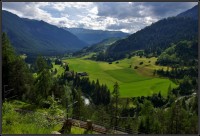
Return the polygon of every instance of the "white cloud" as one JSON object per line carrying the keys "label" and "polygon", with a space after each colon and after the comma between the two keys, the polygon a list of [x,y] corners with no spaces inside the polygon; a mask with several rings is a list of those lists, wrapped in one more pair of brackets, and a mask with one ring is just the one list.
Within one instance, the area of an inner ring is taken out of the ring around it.
{"label": "white cloud", "polygon": [[97,7],[92,8],[90,11],[92,14],[98,14],[98,10]]}
{"label": "white cloud", "polygon": [[46,22],[62,27],[82,27],[90,29],[115,30],[119,30],[132,33],[137,31],[150,24],[158,20],[163,17],[173,16],[192,7],[197,3],[191,2],[183,3],[185,2],[179,3],[162,3],[156,2],[158,3],[152,2],[118,2],[85,2],[3,2],[2,5],[3,9],[11,12],[21,17],[40,20],[44,20]]}

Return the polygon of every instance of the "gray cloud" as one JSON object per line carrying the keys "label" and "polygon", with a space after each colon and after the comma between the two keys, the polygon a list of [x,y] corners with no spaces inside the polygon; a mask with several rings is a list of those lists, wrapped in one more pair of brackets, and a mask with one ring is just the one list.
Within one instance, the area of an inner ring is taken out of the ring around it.
{"label": "gray cloud", "polygon": [[195,2],[150,2],[148,3],[143,3],[143,5],[144,5],[151,8],[152,11],[155,16],[160,17],[165,17],[174,16],[193,7],[194,6],[198,4]]}
{"label": "gray cloud", "polygon": [[117,3],[113,2],[107,2],[109,3],[105,2],[107,3],[97,3],[98,11],[98,15],[101,16],[109,16],[121,19],[133,17],[138,17],[145,16],[139,11],[145,10],[145,8],[138,4],[135,5],[134,3],[127,3],[121,2]]}
{"label": "gray cloud", "polygon": [[98,15],[101,16],[108,16],[117,18],[121,19],[133,17],[138,17],[153,16],[159,18],[174,16],[181,12],[182,12],[192,7],[198,3],[196,2],[138,2],[130,3],[132,2],[127,3],[121,2],[122,3],[106,2],[104,3],[97,3],[98,9]]}
{"label": "gray cloud", "polygon": [[79,27],[91,29],[112,30],[120,30],[126,32],[133,33],[141,29],[162,18],[176,15],[191,8],[197,4],[197,2],[95,2],[50,2],[3,2],[2,5],[3,9],[11,12],[21,17],[29,18],[39,20],[43,20],[51,24],[64,27]]}
{"label": "gray cloud", "polygon": [[[153,18],[147,17],[145,18],[134,18],[136,19],[131,18],[122,20],[118,20],[117,23],[113,24],[109,24],[105,27],[108,29],[115,30],[124,30],[122,31],[130,30],[126,32],[130,32],[132,33],[137,31],[143,28],[148,25],[149,25],[153,22],[156,22],[151,19]],[[126,30],[123,29],[126,28]]]}

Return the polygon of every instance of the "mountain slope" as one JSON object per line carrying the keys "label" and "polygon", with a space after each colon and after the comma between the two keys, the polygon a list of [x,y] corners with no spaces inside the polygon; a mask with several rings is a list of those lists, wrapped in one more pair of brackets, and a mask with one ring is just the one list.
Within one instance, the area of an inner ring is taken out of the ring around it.
{"label": "mountain slope", "polygon": [[197,5],[192,8],[184,12],[179,14],[179,15],[176,16],[179,17],[188,17],[196,19],[198,19],[198,5]]}
{"label": "mountain slope", "polygon": [[129,35],[128,33],[124,33],[120,31],[108,31],[98,30],[94,30],[79,28],[63,28],[66,30],[72,33],[78,37],[78,38],[87,43],[90,45],[98,43],[105,39],[112,38],[121,38],[125,37]]}
{"label": "mountain slope", "polygon": [[198,44],[197,40],[191,41],[187,41],[183,40],[185,41],[181,41],[176,44],[173,44],[168,48],[162,52],[158,59],[156,63],[160,65],[168,66],[172,66],[177,67],[177,65],[186,66],[194,66],[198,64]]}
{"label": "mountain slope", "polygon": [[76,36],[65,30],[49,24],[43,21],[32,20],[18,17],[17,15],[11,13],[6,11],[2,11],[2,31],[7,33],[8,36],[12,44],[17,51],[17,52],[21,53],[32,54],[36,54],[51,55],[62,54],[69,51],[75,51],[82,48],[88,45],[82,41],[76,37]]}
{"label": "mountain slope", "polygon": [[[107,59],[111,58],[114,60],[123,58],[126,54],[136,50],[140,50],[148,48],[154,48],[156,47],[165,48],[171,44],[169,43],[175,43],[182,40],[189,40],[196,39],[198,35],[198,20],[194,19],[197,17],[193,18],[189,17],[182,17],[178,16],[180,17],[172,17],[165,19],[163,19],[155,23],[154,23],[150,26],[146,27],[143,29],[129,36],[128,38],[120,40],[113,44],[109,47],[106,53]],[[192,10],[195,11],[197,10]],[[182,16],[184,15],[183,13]]]}
{"label": "mountain slope", "polygon": [[120,38],[108,38],[110,39],[105,39],[100,42],[95,44],[88,47],[84,47],[83,49],[79,51],[74,53],[74,55],[82,55],[87,54],[93,52],[97,52],[95,53],[99,52],[104,51],[112,44],[116,42],[116,41],[122,39]]}

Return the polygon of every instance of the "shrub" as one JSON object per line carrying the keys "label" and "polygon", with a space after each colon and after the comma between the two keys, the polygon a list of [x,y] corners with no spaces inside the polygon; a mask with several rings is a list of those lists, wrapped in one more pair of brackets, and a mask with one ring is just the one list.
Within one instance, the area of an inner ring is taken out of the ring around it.
{"label": "shrub", "polygon": [[139,65],[142,65],[143,63],[144,62],[140,62]]}

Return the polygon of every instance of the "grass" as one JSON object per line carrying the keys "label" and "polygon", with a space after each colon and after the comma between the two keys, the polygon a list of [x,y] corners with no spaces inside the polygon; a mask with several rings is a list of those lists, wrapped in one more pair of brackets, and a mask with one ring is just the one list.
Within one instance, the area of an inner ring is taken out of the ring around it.
{"label": "grass", "polygon": [[[55,71],[53,70],[57,69],[57,73],[53,76],[56,77],[57,77],[57,76],[62,74],[64,72],[64,68],[60,65],[55,65],[55,63],[52,63],[53,67],[52,70]],[[37,76],[37,73],[33,73],[33,76],[36,80]]]}
{"label": "grass", "polygon": [[73,126],[71,129],[71,134],[98,134],[93,131],[88,131],[85,129]]}
{"label": "grass", "polygon": [[72,127],[71,130],[71,134],[84,134],[85,130],[85,129],[77,127]]}
{"label": "grass", "polygon": [[37,112],[30,112],[20,113],[15,111],[14,109],[17,108],[23,108],[28,106],[31,105],[20,101],[14,100],[16,101],[9,102],[5,102],[3,103],[2,114],[2,133],[5,134],[51,134],[52,131],[58,131],[62,127],[62,123],[55,120],[49,120],[46,118],[41,114]]}
{"label": "grass", "polygon": [[[173,83],[173,82],[166,78],[161,78],[153,75],[154,68],[155,69],[159,69],[163,68],[165,71],[168,67],[159,66],[155,65],[156,58],[147,58],[133,57],[130,59],[125,59],[118,61],[119,63],[114,62],[111,64],[106,63],[108,62],[98,62],[81,58],[72,58],[64,60],[62,61],[70,63],[69,64],[70,69],[75,71],[78,72],[87,72],[89,75],[90,80],[96,80],[98,78],[101,84],[105,84],[110,88],[108,89],[113,90],[113,86],[115,82],[118,82],[120,86],[120,93],[121,97],[125,98],[129,97],[146,96],[150,95],[154,93],[158,93],[160,91],[162,95],[166,96],[167,94],[168,88],[171,83],[172,88],[178,86]],[[135,66],[138,66],[138,68],[134,69]],[[139,62],[143,62],[142,66]]]}
{"label": "grass", "polygon": [[32,111],[38,108],[36,107],[38,106],[31,104],[27,103],[17,100],[11,100],[13,101],[9,101],[11,102],[13,107],[17,109],[29,110],[33,110]]}
{"label": "grass", "polygon": [[53,70],[57,69],[57,71],[56,75],[53,76],[56,76],[60,75],[64,72],[64,68],[60,65],[55,65],[55,63],[53,63],[53,69],[52,67]]}

